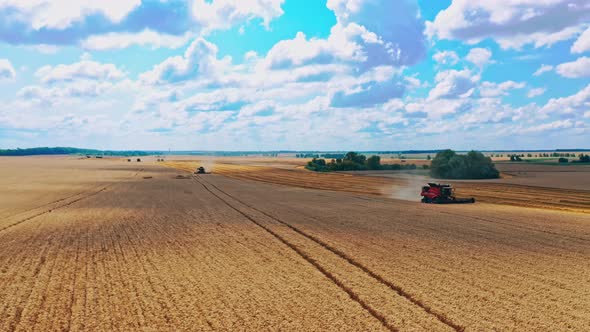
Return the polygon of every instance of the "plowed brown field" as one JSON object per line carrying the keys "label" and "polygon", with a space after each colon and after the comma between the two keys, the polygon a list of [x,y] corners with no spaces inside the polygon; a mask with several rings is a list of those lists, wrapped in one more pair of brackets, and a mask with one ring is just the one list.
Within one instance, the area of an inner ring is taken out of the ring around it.
{"label": "plowed brown field", "polygon": [[[217,166],[211,175],[193,176],[180,170],[149,163],[129,163],[118,160],[80,160],[58,157],[0,159],[0,183],[10,190],[0,191],[0,213],[0,331],[130,331],[283,330],[374,331],[589,330],[590,326],[590,220],[588,214],[520,208],[505,205],[433,206],[370,195],[382,179],[339,174],[329,174],[360,188],[357,193],[340,192],[321,176],[300,184],[302,178],[249,166]],[[192,170],[193,163],[168,164]],[[331,191],[303,188],[323,185]],[[261,181],[293,184],[288,186],[265,183]]]}

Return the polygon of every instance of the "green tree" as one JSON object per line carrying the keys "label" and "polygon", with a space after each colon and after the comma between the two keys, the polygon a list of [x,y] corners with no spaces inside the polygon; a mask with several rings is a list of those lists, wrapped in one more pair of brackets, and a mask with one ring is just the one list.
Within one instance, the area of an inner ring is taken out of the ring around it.
{"label": "green tree", "polygon": [[447,149],[449,150],[444,150],[436,154],[435,158],[432,160],[431,167],[431,175],[434,177],[445,177],[450,173],[451,169],[449,165],[450,160],[457,154],[453,150]]}
{"label": "green tree", "polygon": [[354,163],[361,164],[365,164],[366,158],[366,156],[358,153],[356,152],[348,152],[343,159],[348,160]]}
{"label": "green tree", "polygon": [[380,158],[380,156],[374,155],[373,155],[366,160],[366,165],[369,170],[377,170],[381,169]]}
{"label": "green tree", "polygon": [[484,156],[481,152],[472,151],[465,155],[459,155],[451,150],[445,150],[438,153],[432,161],[430,173],[432,177],[438,178],[461,179],[474,179],[497,178],[499,177],[499,173],[492,162],[491,158]]}

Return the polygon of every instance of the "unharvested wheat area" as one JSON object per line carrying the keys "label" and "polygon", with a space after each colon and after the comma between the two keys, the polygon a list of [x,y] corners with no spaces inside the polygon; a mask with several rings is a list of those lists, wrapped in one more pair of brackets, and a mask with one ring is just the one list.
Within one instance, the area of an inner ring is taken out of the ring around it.
{"label": "unharvested wheat area", "polygon": [[[542,176],[530,170],[508,170],[515,176],[478,186],[472,182],[456,182],[459,193],[478,198],[476,205],[435,206],[397,197],[395,193],[414,184],[402,175],[319,174],[302,170],[300,161],[292,159],[213,158],[204,160],[187,157],[158,162],[149,157],[140,162],[116,158],[90,159],[60,156],[0,158],[0,331],[197,331],[274,330],[299,331],[585,331],[590,329],[590,193],[562,173],[543,183]],[[197,165],[206,165],[212,174],[192,175]]]}

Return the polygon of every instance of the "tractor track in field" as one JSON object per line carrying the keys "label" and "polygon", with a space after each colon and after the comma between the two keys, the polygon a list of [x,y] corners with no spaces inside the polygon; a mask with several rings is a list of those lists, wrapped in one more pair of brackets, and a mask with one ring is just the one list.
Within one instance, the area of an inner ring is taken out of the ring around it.
{"label": "tractor track in field", "polygon": [[[70,198],[78,196],[82,196],[75,199],[49,209],[40,212],[28,217],[19,220],[15,222],[4,227],[0,228],[0,233],[11,228],[36,218],[52,212],[59,209],[67,207],[85,199],[92,197],[101,193],[105,191],[116,183],[112,183],[105,186],[98,190],[95,190],[96,187],[89,190],[85,191],[60,199],[42,205],[13,215],[10,217],[4,218],[4,220],[10,219],[12,217],[44,207],[48,205],[53,204],[60,202],[66,201]],[[130,177],[135,177],[145,169],[140,169]]]}
{"label": "tractor track in field", "polygon": [[358,296],[354,291],[346,286],[332,274],[320,265],[316,260],[288,241],[283,237],[254,219],[253,217],[242,211],[212,191],[207,185],[211,186],[223,194],[248,208],[258,212],[271,219],[287,227],[296,233],[315,243],[324,249],[339,257],[351,265],[359,269],[374,280],[387,287],[445,325],[456,331],[464,331],[464,327],[454,322],[443,314],[436,311],[409,293],[399,286],[387,280],[361,263],[355,260],[340,250],[286,222],[239,199],[221,189],[217,186],[197,175],[192,177],[198,182],[209,192],[219,199],[229,207],[236,211],[286,245],[311,264],[329,279],[344,291],[387,328],[391,331],[397,331],[398,329],[387,322],[384,316],[371,307]]}
{"label": "tractor track in field", "polygon": [[[225,204],[274,237],[291,249],[320,272],[333,283],[349,295],[349,297],[359,304],[364,309],[368,312],[386,328],[390,331],[399,331],[397,328],[389,324],[384,316],[379,313],[362,300],[353,290],[345,286],[342,281],[341,281],[323,267],[314,259],[294,245],[286,240],[286,239],[269,228],[263,225],[254,219],[249,215],[243,212],[214,192],[202,182],[212,185],[210,183],[205,181],[201,182],[197,177],[195,177],[196,181],[200,183],[206,190]],[[225,194],[225,192],[218,189],[221,192]]]}

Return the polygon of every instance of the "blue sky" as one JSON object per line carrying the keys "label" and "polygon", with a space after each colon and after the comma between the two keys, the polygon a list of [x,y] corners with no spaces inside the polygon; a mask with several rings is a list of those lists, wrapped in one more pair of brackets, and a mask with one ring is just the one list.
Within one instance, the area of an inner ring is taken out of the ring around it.
{"label": "blue sky", "polygon": [[462,149],[536,149],[590,147],[590,3],[584,0],[558,0],[533,2],[526,0],[467,1],[291,0],[156,0],[78,1],[72,3],[44,0],[0,0],[0,148],[47,146],[72,146],[105,149],[245,150],[384,150],[449,148]]}

